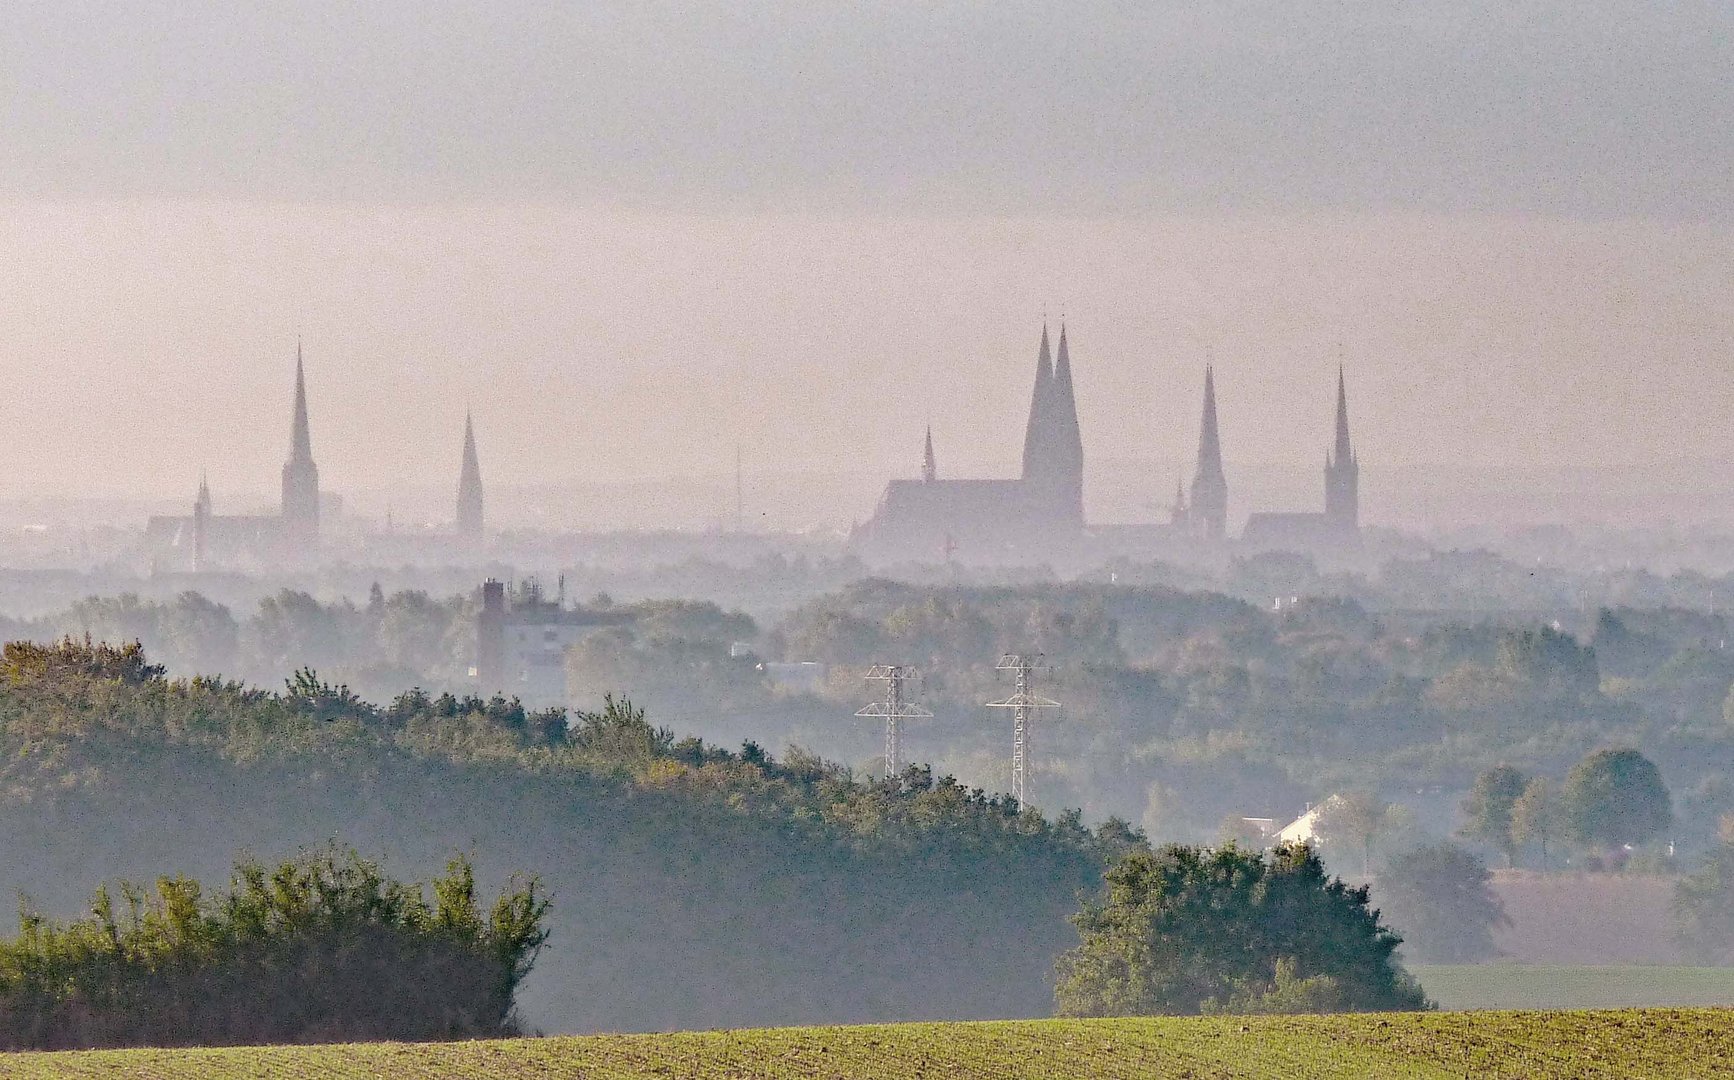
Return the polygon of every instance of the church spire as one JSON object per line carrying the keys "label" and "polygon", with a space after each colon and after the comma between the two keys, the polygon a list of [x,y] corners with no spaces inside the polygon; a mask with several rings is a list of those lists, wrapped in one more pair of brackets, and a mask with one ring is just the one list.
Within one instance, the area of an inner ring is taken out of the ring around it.
{"label": "church spire", "polygon": [[466,411],[462,457],[456,504],[455,527],[459,536],[473,540],[482,538],[484,523],[484,508],[482,483],[471,414]]}
{"label": "church spire", "polygon": [[937,478],[936,460],[934,450],[931,425],[928,425],[926,430],[923,459],[922,475],[923,481],[929,483],[934,482]]}
{"label": "church spire", "polygon": [[1334,457],[1339,462],[1354,460],[1350,436],[1344,370],[1343,366],[1339,363],[1339,377],[1337,391]]}
{"label": "church spire", "polygon": [[1028,482],[1047,471],[1052,442],[1050,414],[1053,392],[1054,372],[1047,325],[1044,321],[1040,343],[1023,455],[1022,478]]}
{"label": "church spire", "polygon": [[1220,540],[1226,535],[1227,488],[1223,469],[1212,364],[1207,363],[1198,452],[1192,489],[1192,506],[1189,521],[1195,534],[1205,539]]}
{"label": "church spire", "polygon": [[319,522],[319,484],[317,467],[312,457],[302,347],[298,337],[290,456],[283,467],[281,513],[291,541],[302,544],[317,537]]}
{"label": "church spire", "polygon": [[297,351],[290,460],[295,461],[312,461],[309,423],[301,340],[297,339]]}
{"label": "church spire", "polygon": [[1061,504],[1059,508],[1068,520],[1082,525],[1083,450],[1069,352],[1066,327],[1062,317],[1057,357],[1054,370],[1052,410],[1054,468]]}
{"label": "church spire", "polygon": [[1346,386],[1343,368],[1339,363],[1334,441],[1333,450],[1328,454],[1325,474],[1326,488],[1325,516],[1337,527],[1351,534],[1358,529],[1358,460],[1355,455],[1350,436],[1346,395]]}

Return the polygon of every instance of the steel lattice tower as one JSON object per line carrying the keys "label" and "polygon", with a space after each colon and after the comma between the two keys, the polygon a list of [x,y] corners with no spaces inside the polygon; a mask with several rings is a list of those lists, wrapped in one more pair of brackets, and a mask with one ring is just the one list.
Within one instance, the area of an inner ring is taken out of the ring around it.
{"label": "steel lattice tower", "polygon": [[1012,794],[1021,805],[1028,805],[1028,789],[1032,766],[1030,750],[1032,712],[1036,710],[1061,708],[1060,703],[1036,695],[1032,689],[1031,673],[1041,663],[1041,654],[1004,654],[997,663],[996,670],[1015,672],[1015,693],[1004,700],[985,703],[990,708],[1012,709],[1014,714],[1012,769]]}
{"label": "steel lattice tower", "polygon": [[894,778],[901,773],[900,722],[905,720],[933,718],[932,712],[912,700],[905,688],[910,684],[919,682],[920,676],[914,668],[900,665],[874,665],[864,677],[870,681],[882,681],[886,683],[884,700],[867,705],[855,713],[857,717],[883,718],[885,722],[885,761],[887,778]]}

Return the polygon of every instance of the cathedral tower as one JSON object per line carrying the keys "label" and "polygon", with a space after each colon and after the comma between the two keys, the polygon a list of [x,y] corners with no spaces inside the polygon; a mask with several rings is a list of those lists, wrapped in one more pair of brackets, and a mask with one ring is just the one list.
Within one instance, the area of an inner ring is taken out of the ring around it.
{"label": "cathedral tower", "polygon": [[290,455],[282,470],[282,491],[281,514],[287,532],[292,539],[303,541],[316,539],[318,534],[320,502],[318,470],[311,453],[310,434],[301,347],[298,341],[291,446]]}
{"label": "cathedral tower", "polygon": [[931,425],[928,425],[926,432],[923,457],[922,478],[924,483],[934,483],[937,479],[937,469],[933,441]]}
{"label": "cathedral tower", "polygon": [[1043,328],[1023,457],[1022,481],[1039,490],[1041,504],[1046,508],[1041,525],[1082,528],[1083,457],[1066,329],[1062,323],[1057,359],[1052,355],[1046,324]]}
{"label": "cathedral tower", "polygon": [[1083,451],[1068,346],[1066,328],[1063,320],[1054,372],[1054,391],[1052,397],[1054,441],[1053,464],[1057,510],[1065,524],[1081,528],[1083,524]]}
{"label": "cathedral tower", "polygon": [[212,501],[206,477],[201,471],[200,482],[193,509],[192,524],[193,539],[192,570],[196,573],[208,570],[209,538],[209,530],[212,507]]}
{"label": "cathedral tower", "polygon": [[1051,411],[1050,401],[1053,394],[1054,372],[1047,328],[1045,322],[1042,331],[1023,454],[1022,479],[1027,482],[1036,480],[1044,474],[1050,454],[1051,439],[1049,415]]}
{"label": "cathedral tower", "polygon": [[1226,535],[1227,487],[1222,461],[1212,367],[1207,365],[1202,416],[1195,476],[1191,485],[1191,504],[1187,519],[1192,533],[1201,538],[1216,541],[1222,540]]}
{"label": "cathedral tower", "polygon": [[1343,369],[1339,365],[1334,444],[1333,451],[1326,456],[1325,473],[1325,516],[1331,524],[1347,532],[1358,531],[1358,460],[1351,444]]}
{"label": "cathedral tower", "polygon": [[483,489],[471,415],[466,413],[463,451],[456,503],[455,530],[460,537],[470,540],[480,540],[483,534],[484,518]]}

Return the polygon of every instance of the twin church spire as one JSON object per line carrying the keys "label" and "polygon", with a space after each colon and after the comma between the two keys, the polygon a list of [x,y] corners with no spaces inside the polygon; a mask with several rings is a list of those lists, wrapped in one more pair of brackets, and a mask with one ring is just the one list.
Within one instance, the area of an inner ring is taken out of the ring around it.
{"label": "twin church spire", "polygon": [[1060,520],[1083,526],[1083,453],[1066,328],[1062,320],[1056,360],[1050,352],[1048,328],[1043,326],[1023,455],[1022,481],[1040,489],[1050,499]]}

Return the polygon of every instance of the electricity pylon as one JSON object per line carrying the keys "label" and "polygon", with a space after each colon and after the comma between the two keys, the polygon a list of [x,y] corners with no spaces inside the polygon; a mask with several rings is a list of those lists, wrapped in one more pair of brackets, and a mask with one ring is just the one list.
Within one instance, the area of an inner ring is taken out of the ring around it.
{"label": "electricity pylon", "polygon": [[900,722],[905,720],[933,718],[932,712],[912,700],[906,688],[910,683],[919,683],[920,677],[914,668],[900,665],[874,665],[864,677],[870,681],[882,681],[886,683],[884,700],[867,705],[855,713],[857,717],[883,718],[885,722],[885,766],[887,779],[900,775],[902,764],[900,746]]}
{"label": "electricity pylon", "polygon": [[1021,805],[1028,805],[1028,789],[1032,766],[1030,750],[1032,712],[1036,710],[1061,708],[1060,703],[1035,695],[1032,686],[1031,673],[1040,663],[1042,654],[1004,654],[997,663],[995,669],[1015,671],[1015,693],[1004,700],[985,703],[989,708],[1013,709],[1014,721],[1012,767],[1012,794]]}

